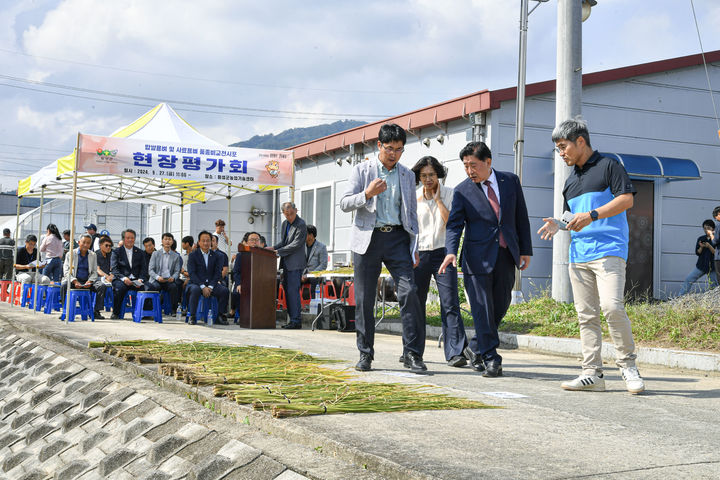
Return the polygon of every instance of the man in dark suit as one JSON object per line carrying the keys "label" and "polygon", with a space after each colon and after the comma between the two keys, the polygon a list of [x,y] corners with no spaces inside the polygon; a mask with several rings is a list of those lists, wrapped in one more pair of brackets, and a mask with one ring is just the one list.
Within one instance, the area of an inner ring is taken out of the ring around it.
{"label": "man in dark suit", "polygon": [[113,284],[113,311],[111,319],[120,319],[120,312],[122,303],[128,290],[136,290],[140,291],[145,290],[145,284],[147,281],[147,272],[146,257],[144,251],[138,248],[134,245],[136,235],[133,229],[128,229],[123,232],[123,246],[117,248],[112,252],[111,261],[111,272],[114,277]]}
{"label": "man in dark suit", "polygon": [[283,271],[283,285],[286,295],[289,318],[288,323],[281,328],[301,329],[301,303],[300,294],[301,278],[307,263],[305,252],[307,232],[306,222],[298,216],[295,204],[291,202],[285,202],[282,206],[282,211],[286,219],[281,225],[281,241],[272,247],[266,247],[276,252],[281,258],[280,267]]}
{"label": "man in dark suit", "polygon": [[229,291],[221,282],[222,277],[223,261],[219,254],[211,249],[211,234],[207,231],[200,231],[197,242],[198,248],[191,252],[188,257],[188,271],[190,275],[187,289],[188,299],[188,307],[190,314],[190,325],[196,325],[196,319],[195,315],[201,293],[205,298],[212,296],[217,297],[219,314],[217,324],[228,325],[226,314]]}
{"label": "man in dark suit", "polygon": [[502,374],[502,357],[495,351],[499,345],[498,327],[510,304],[516,266],[524,271],[529,265],[532,254],[531,233],[525,200],[518,177],[512,173],[496,171],[491,167],[492,161],[490,149],[482,142],[471,142],[462,149],[459,155],[468,177],[455,188],[450,215],[447,223],[446,246],[448,253],[438,272],[443,273],[448,265],[456,266],[456,257],[462,232],[465,228],[462,257],[464,280],[477,336],[470,341],[470,349],[473,368],[487,377],[496,377]]}

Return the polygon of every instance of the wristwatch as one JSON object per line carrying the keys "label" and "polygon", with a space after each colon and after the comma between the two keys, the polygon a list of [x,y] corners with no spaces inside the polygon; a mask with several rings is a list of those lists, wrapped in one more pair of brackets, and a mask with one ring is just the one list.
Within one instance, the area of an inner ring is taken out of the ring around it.
{"label": "wristwatch", "polygon": [[593,222],[594,221],[598,220],[599,216],[598,212],[594,209],[590,211],[590,215]]}

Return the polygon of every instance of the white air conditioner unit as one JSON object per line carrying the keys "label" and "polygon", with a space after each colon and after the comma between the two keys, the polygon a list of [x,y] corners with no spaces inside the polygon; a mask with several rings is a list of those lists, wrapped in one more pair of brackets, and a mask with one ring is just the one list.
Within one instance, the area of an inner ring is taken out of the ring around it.
{"label": "white air conditioner unit", "polygon": [[351,252],[346,251],[344,252],[333,252],[329,254],[330,259],[328,269],[331,269],[341,267],[346,267],[350,265],[351,256]]}

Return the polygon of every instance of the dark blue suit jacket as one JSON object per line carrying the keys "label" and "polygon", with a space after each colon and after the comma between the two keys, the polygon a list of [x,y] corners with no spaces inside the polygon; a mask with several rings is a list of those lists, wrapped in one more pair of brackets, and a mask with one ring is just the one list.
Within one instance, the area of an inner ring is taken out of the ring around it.
{"label": "dark blue suit jacket", "polygon": [[502,233],[516,265],[520,266],[520,255],[532,255],[532,244],[530,227],[526,204],[519,179],[514,173],[495,171],[500,193],[500,202],[501,216],[499,221],[485,194],[478,185],[468,178],[455,187],[451,210],[446,227],[446,246],[448,254],[457,254],[461,235],[465,228],[462,257],[463,261],[463,272],[467,274],[483,275],[492,272],[495,265],[499,248],[499,234]]}
{"label": "dark blue suit jacket", "polygon": [[220,281],[222,277],[223,258],[213,250],[209,250],[208,263],[206,268],[204,258],[200,247],[190,253],[188,257],[188,264],[186,269],[190,275],[189,284],[192,284],[209,286],[214,288]]}
{"label": "dark blue suit jacket", "polygon": [[132,269],[129,264],[125,248],[121,247],[116,248],[112,251],[111,258],[111,272],[118,281],[125,277],[129,277],[133,274],[135,279],[142,279],[145,283],[149,280],[147,274],[148,270],[146,262],[146,255],[144,251],[133,245],[132,262]]}

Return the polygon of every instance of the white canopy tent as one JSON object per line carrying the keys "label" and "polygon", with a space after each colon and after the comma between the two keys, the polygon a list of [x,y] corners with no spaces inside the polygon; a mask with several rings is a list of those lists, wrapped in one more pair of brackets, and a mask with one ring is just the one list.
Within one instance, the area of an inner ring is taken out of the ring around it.
{"label": "white canopy tent", "polygon": [[[20,197],[41,197],[39,239],[42,233],[42,203],[45,197],[72,199],[71,228],[71,238],[75,239],[75,203],[77,198],[104,202],[123,201],[180,205],[181,209],[180,222],[181,237],[183,232],[184,205],[221,199],[228,199],[228,223],[230,219],[230,200],[236,196],[272,190],[286,186],[292,188],[294,181],[294,162],[290,156],[290,165],[284,165],[287,175],[274,184],[262,185],[247,177],[247,181],[230,180],[231,176],[225,176],[226,180],[203,181],[118,173],[99,173],[95,171],[84,171],[78,162],[78,148],[72,153],[53,162],[18,183],[18,225]],[[184,120],[167,104],[161,103],[130,124],[113,132],[109,137],[131,139],[139,141],[200,147],[211,149],[223,149],[225,153],[229,148],[204,136]],[[229,149],[246,153],[251,149]],[[18,228],[16,223],[15,236],[16,245]],[[73,249],[70,249],[70,261],[72,262]],[[78,133],[78,147],[82,136]],[[258,154],[261,158],[269,154]],[[280,152],[284,157],[288,152]]]}

